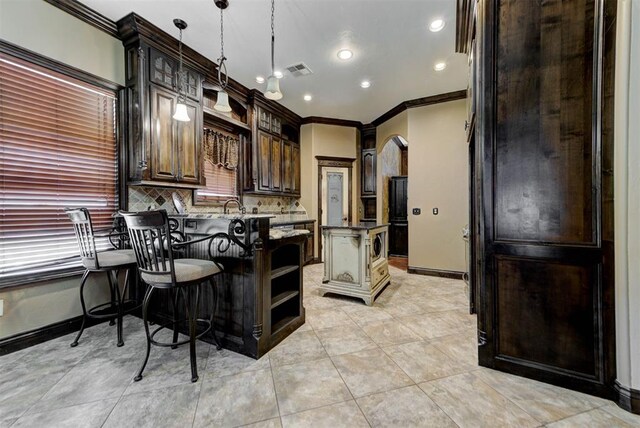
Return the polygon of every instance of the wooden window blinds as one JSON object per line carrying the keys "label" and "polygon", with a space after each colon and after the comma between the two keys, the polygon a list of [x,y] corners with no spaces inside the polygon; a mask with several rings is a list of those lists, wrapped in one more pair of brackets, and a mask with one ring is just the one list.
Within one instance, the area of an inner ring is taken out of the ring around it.
{"label": "wooden window blinds", "polygon": [[[94,230],[107,229],[112,225],[112,215],[118,207],[118,157],[116,139],[116,97],[114,92],[4,54],[0,54],[0,285],[19,283],[28,277],[37,278],[65,270],[74,270],[79,266],[78,249],[71,223],[63,211],[64,207],[87,207],[91,212]],[[98,250],[109,248],[107,239],[97,239]]]}

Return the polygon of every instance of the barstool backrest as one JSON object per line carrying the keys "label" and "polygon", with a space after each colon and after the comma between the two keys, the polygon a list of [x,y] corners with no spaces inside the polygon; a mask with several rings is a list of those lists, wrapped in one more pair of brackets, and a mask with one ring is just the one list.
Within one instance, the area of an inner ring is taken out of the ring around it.
{"label": "barstool backrest", "polygon": [[72,221],[83,264],[85,267],[99,269],[99,267],[91,217],[89,211],[85,208],[66,208],[64,209],[71,221]]}
{"label": "barstool backrest", "polygon": [[134,251],[140,272],[151,275],[170,275],[173,284],[176,284],[175,270],[172,247],[171,249],[172,237],[166,210],[159,210],[155,211],[131,212],[120,212],[126,222],[132,248]]}

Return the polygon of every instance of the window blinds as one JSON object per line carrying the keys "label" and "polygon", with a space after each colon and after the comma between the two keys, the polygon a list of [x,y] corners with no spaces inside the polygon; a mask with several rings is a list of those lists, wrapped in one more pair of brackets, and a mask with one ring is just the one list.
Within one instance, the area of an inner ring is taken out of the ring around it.
{"label": "window blinds", "polygon": [[206,188],[197,190],[196,195],[196,202],[205,202],[208,200],[218,200],[222,198],[236,197],[238,195],[237,186],[237,171],[239,151],[239,144],[238,135],[227,133],[220,130],[213,130],[205,127],[204,132],[204,173],[206,181]]}
{"label": "window blinds", "polygon": [[[112,215],[118,207],[115,93],[50,70],[0,53],[0,285],[18,281],[25,276],[39,276],[44,273],[80,267],[77,246],[71,223],[63,211],[65,207],[85,207],[90,210],[95,230],[110,228],[112,221]],[[108,242],[104,239],[96,241],[99,249],[108,249]]]}

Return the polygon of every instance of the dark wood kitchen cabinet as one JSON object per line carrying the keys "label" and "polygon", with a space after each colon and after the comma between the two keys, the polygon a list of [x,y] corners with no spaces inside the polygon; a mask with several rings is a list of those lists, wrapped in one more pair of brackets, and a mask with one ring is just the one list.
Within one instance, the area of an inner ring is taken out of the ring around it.
{"label": "dark wood kitchen cabinet", "polygon": [[292,196],[300,196],[300,147],[298,141],[299,137],[300,119],[280,105],[275,106],[267,104],[261,93],[253,91],[254,136],[252,148],[244,152],[251,160],[247,159],[243,164],[243,179],[244,193]]}
{"label": "dark wood kitchen cabinet", "polygon": [[125,46],[126,86],[123,92],[124,109],[128,158],[128,184],[134,184],[198,188],[204,184],[201,155],[203,117],[202,98],[202,81],[206,70],[194,63],[183,65],[186,83],[184,88],[188,114],[191,120],[187,122],[180,122],[173,119],[178,93],[177,73],[179,65],[176,52],[178,43],[174,39],[175,46],[168,42],[160,45],[157,38],[149,34],[144,22],[134,13],[117,22]]}
{"label": "dark wood kitchen cabinet", "polygon": [[614,389],[616,368],[615,347],[613,207],[613,105],[616,2],[612,0],[515,1],[511,0],[458,0],[457,50],[473,55],[470,100],[471,219],[472,277],[477,294],[479,365],[610,398]]}

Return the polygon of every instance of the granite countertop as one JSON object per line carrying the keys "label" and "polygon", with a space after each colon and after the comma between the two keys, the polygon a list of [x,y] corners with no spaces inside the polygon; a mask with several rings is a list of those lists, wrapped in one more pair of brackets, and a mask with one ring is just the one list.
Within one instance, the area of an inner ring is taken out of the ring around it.
{"label": "granite countertop", "polygon": [[389,222],[384,224],[379,224],[367,226],[357,225],[335,226],[320,226],[321,229],[340,229],[361,230],[369,230],[381,227],[389,226]]}
{"label": "granite countertop", "polygon": [[233,214],[207,213],[190,213],[192,214],[172,215],[172,217],[179,217],[193,219],[246,219],[269,218],[275,218],[275,215],[271,214],[243,214],[237,213]]}
{"label": "granite countertop", "polygon": [[282,239],[300,235],[305,235],[311,233],[305,229],[277,229],[271,228],[269,231],[269,239],[274,240]]}
{"label": "granite countertop", "polygon": [[307,223],[316,222],[316,220],[314,219],[305,219],[303,220],[299,220],[279,221],[274,221],[270,222],[271,226],[283,226],[288,225],[303,224]]}

